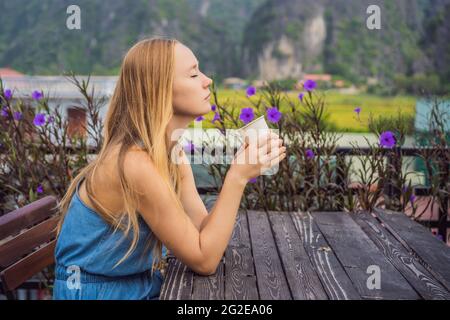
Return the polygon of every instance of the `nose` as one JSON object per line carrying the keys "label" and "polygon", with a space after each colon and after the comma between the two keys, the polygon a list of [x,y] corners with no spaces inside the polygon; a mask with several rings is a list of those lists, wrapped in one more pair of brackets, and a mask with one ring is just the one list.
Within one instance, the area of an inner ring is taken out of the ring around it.
{"label": "nose", "polygon": [[206,87],[210,86],[213,80],[205,75],[205,79],[206,78],[204,83],[205,87]]}

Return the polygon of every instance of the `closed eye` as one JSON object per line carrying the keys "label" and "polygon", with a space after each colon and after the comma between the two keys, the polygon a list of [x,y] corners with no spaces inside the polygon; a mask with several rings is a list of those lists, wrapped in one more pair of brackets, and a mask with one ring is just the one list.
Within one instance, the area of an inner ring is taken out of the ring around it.
{"label": "closed eye", "polygon": [[197,77],[199,75],[192,75],[194,76],[190,76],[193,77]]}

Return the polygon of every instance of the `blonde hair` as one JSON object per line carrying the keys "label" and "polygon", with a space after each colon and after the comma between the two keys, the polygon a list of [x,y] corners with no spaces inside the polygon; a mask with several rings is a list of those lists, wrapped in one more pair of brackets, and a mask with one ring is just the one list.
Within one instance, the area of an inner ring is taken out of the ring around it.
{"label": "blonde hair", "polygon": [[[124,174],[124,160],[126,152],[130,147],[138,145],[150,156],[155,166],[166,184],[175,203],[179,208],[183,208],[180,199],[180,174],[178,166],[169,159],[169,143],[166,139],[166,128],[173,114],[172,103],[172,91],[174,71],[174,50],[177,40],[157,37],[140,41],[131,48],[124,57],[116,86],[107,113],[104,125],[104,141],[98,156],[78,173],[70,184],[66,193],[58,205],[58,210],[61,216],[57,229],[57,235],[61,230],[62,224],[78,182],[84,179],[88,197],[98,213],[108,223],[114,227],[114,231],[121,229],[124,233],[124,238],[128,237],[131,230],[133,235],[130,247],[126,253],[114,267],[122,263],[136,248],[139,237],[139,214],[137,210],[138,193],[131,187]],[[94,196],[92,190],[92,180],[98,167],[102,162],[113,145],[117,143],[121,144],[118,156],[118,173],[124,204],[124,210],[120,215],[115,215],[102,205]],[[151,272],[157,269],[163,271],[162,250],[162,242],[151,233],[153,239],[147,243],[147,249],[153,248],[153,260]]]}

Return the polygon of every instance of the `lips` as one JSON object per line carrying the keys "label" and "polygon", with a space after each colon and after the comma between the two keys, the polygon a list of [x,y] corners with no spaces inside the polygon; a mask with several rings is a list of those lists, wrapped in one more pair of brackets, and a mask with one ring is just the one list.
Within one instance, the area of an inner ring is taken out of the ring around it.
{"label": "lips", "polygon": [[210,94],[208,94],[207,98],[206,96],[204,100],[208,100],[210,98]]}

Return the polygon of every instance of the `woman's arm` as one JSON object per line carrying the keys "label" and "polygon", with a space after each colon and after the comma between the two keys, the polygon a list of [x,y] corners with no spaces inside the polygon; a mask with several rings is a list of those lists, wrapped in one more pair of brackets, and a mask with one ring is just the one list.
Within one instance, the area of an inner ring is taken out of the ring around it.
{"label": "woman's arm", "polygon": [[[214,273],[224,253],[232,234],[241,199],[248,179],[261,173],[261,169],[271,167],[273,161],[277,163],[286,157],[283,149],[283,155],[279,151],[267,152],[264,148],[269,140],[263,140],[262,142],[246,148],[242,152],[238,152],[225,178],[220,195],[206,222],[199,231],[187,214],[184,209],[178,207],[170,195],[168,188],[149,156],[144,151],[131,151],[126,154],[124,164],[125,174],[132,188],[136,189],[139,195],[137,209],[158,239],[181,261],[197,273],[208,275]],[[251,153],[261,154],[261,158],[255,163],[246,163]],[[273,141],[273,146],[282,142]]]}
{"label": "woman's arm", "polygon": [[182,157],[183,161],[179,164],[181,175],[181,201],[186,212],[198,230],[200,231],[201,227],[205,220],[208,216],[208,212],[197,190],[193,173],[192,168],[184,151],[182,151]]}
{"label": "woman's arm", "polygon": [[[189,163],[183,150],[182,155],[184,161],[179,165],[182,173],[182,188],[181,197],[184,208],[198,230],[203,232],[203,237],[207,237],[210,232],[212,237],[216,237],[217,229],[222,230],[231,230],[231,233],[228,231],[218,239],[223,239],[223,242],[211,241],[206,240],[205,243],[214,243],[214,247],[209,250],[212,252],[218,252],[216,256],[211,257],[214,265],[218,264],[224,252],[231,237],[232,231],[234,227],[236,216],[232,214],[238,211],[246,182],[240,180],[236,175],[236,181],[232,176],[232,171],[227,177],[221,192],[217,200],[209,215],[197,191],[191,165]],[[227,216],[227,219],[221,219],[220,216]],[[210,225],[206,231],[205,230],[206,225]],[[215,226],[222,226],[218,228]]]}
{"label": "woman's arm", "polygon": [[142,151],[129,151],[125,157],[124,166],[125,174],[131,186],[137,190],[139,194],[137,209],[156,236],[176,257],[194,271],[200,274],[209,275],[214,273],[230,239],[246,181],[230,169],[227,175],[219,198],[208,222],[200,232],[186,213],[178,208],[169,194],[168,189],[150,157]]}
{"label": "woman's arm", "polygon": [[247,181],[230,169],[226,175],[222,189],[216,202],[210,214],[204,220],[201,227],[200,238],[201,250],[208,253],[209,263],[215,271],[229,243],[234,227],[241,200]]}

